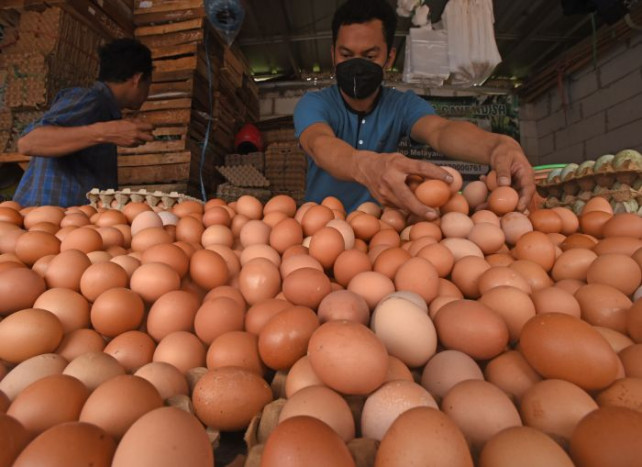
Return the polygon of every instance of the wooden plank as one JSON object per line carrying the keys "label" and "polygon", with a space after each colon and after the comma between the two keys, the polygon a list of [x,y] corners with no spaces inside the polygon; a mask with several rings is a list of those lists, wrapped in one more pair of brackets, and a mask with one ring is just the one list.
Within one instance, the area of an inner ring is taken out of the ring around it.
{"label": "wooden plank", "polygon": [[186,81],[191,79],[194,75],[194,70],[177,70],[179,71],[167,72],[152,72],[152,83],[158,83],[169,82],[185,80]]}
{"label": "wooden plank", "polygon": [[169,126],[179,124],[187,124],[190,122],[191,114],[189,109],[179,109],[177,110],[168,110],[147,112],[143,113],[145,120],[155,125],[164,126]]}
{"label": "wooden plank", "polygon": [[178,99],[174,99],[146,101],[139,110],[143,112],[161,110],[176,109],[180,109],[191,108],[192,100],[188,98],[182,98]]}
{"label": "wooden plank", "polygon": [[[183,151],[186,147],[186,143],[185,139],[181,139],[177,140],[157,141],[149,142],[138,147],[128,148],[122,147],[118,149],[118,155],[155,153],[170,153],[178,151]],[[148,164],[140,164],[144,166]]]}
{"label": "wooden plank", "polygon": [[197,18],[185,21],[153,26],[144,26],[136,28],[135,33],[136,37],[150,36],[173,33],[181,31],[187,31],[202,28],[203,22],[203,18]]}
{"label": "wooden plank", "polygon": [[171,57],[183,55],[195,55],[198,49],[197,44],[191,43],[187,44],[183,44],[174,46],[152,48],[151,51],[153,61],[162,58]]}
{"label": "wooden plank", "polygon": [[141,13],[134,15],[134,22],[135,26],[140,26],[152,24],[160,24],[169,22],[182,21],[206,16],[202,3],[201,6],[197,8],[187,9],[180,9],[164,12]]}
{"label": "wooden plank", "polygon": [[13,163],[30,162],[31,157],[23,154],[17,153],[0,153],[0,163]]}
{"label": "wooden plank", "polygon": [[195,70],[197,65],[197,56],[189,56],[187,57],[179,58],[175,59],[159,60],[154,60],[154,67],[155,71],[160,72],[170,72],[180,70]]}
{"label": "wooden plank", "polygon": [[164,136],[183,136],[187,135],[187,126],[178,126],[176,127],[167,127],[157,128],[152,131],[152,133],[155,137]]}
{"label": "wooden plank", "polygon": [[203,0],[136,0],[134,12],[135,15],[147,13],[164,12],[185,9],[197,8],[202,6]]}
{"label": "wooden plank", "polygon": [[146,190],[152,193],[156,191],[160,191],[164,193],[169,193],[176,192],[180,194],[187,194],[187,182],[179,182],[181,183],[161,184],[153,184],[131,185],[120,185],[119,188],[120,190],[128,188],[132,191]]}
{"label": "wooden plank", "polygon": [[191,97],[193,92],[193,79],[182,81],[173,81],[161,83],[153,83],[150,87],[148,99],[159,99],[168,98],[165,96],[182,97]]}
{"label": "wooden plank", "polygon": [[120,0],[89,0],[95,5],[101,8],[105,13],[125,30],[133,30],[132,23],[133,25],[133,10],[130,8]]}
{"label": "wooden plank", "polygon": [[118,167],[137,167],[155,165],[176,164],[178,163],[189,162],[191,158],[191,154],[189,151],[160,154],[128,155],[118,155]]}
{"label": "wooden plank", "polygon": [[119,184],[125,185],[130,184],[157,183],[165,183],[177,181],[183,181],[189,179],[189,170],[190,166],[189,162],[182,163],[151,166],[126,167],[119,167],[118,172]]}
{"label": "wooden plank", "polygon": [[100,8],[94,5],[88,3],[84,0],[67,0],[61,7],[66,11],[73,15],[94,30],[108,39],[131,37],[133,36],[133,25],[127,29],[122,27],[112,19]]}
{"label": "wooden plank", "polygon": [[199,30],[182,31],[160,35],[139,37],[141,42],[150,48],[178,45],[188,43],[197,43],[203,40],[203,29],[198,29]]}

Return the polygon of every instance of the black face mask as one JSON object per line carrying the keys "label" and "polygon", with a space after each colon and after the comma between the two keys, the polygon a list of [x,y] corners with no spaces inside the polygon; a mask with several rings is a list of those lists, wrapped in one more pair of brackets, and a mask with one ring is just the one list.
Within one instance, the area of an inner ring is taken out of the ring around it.
{"label": "black face mask", "polygon": [[377,91],[383,80],[383,68],[379,65],[369,60],[362,58],[353,58],[340,63],[336,67],[336,76],[339,87],[350,97],[356,99],[364,99],[370,96]]}

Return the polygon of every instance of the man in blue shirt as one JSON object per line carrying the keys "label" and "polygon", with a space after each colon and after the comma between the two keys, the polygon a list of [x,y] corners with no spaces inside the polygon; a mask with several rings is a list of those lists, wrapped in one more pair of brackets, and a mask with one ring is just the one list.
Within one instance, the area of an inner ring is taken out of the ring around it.
{"label": "man in blue shirt", "polygon": [[349,212],[365,201],[374,199],[384,205],[395,206],[426,219],[435,219],[438,212],[419,202],[405,182],[410,175],[443,180],[449,183],[453,180],[446,171],[429,162],[409,159],[396,151],[401,136],[409,136],[415,141],[429,144],[436,150],[451,158],[489,165],[497,171],[499,185],[513,185],[520,193],[518,208],[522,210],[526,208],[535,190],[531,166],[518,143],[507,136],[486,132],[467,122],[450,121],[435,115],[431,105],[410,91],[405,93],[382,86],[383,70],[395,62],[396,49],[392,48],[396,26],[396,13],[385,0],[348,0],[335,13],[333,20],[333,45],[331,52],[336,71],[337,85],[304,95],[296,107],[294,115],[295,131],[301,145],[309,157],[306,199],[319,202],[329,195],[338,197]]}
{"label": "man in blue shirt", "polygon": [[152,66],[151,51],[145,46],[134,39],[117,39],[100,49],[100,71],[98,80],[91,88],[71,88],[60,91],[49,110],[38,120],[29,125],[18,142],[18,151],[32,158],[12,198],[23,206],[46,205],[73,206],[87,203],[86,193],[93,188],[118,188],[116,146],[133,147],[153,140],[151,123],[136,120],[122,119],[121,109],[139,109],[148,96],[151,80]]}

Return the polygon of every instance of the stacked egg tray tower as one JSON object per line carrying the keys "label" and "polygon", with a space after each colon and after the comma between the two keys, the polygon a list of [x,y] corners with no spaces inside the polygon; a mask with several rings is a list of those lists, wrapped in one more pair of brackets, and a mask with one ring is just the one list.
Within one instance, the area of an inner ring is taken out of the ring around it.
{"label": "stacked egg tray tower", "polygon": [[225,158],[225,165],[216,168],[225,177],[226,182],[218,185],[216,195],[219,198],[229,202],[237,200],[241,196],[246,195],[250,195],[255,197],[264,203],[268,201],[272,195],[270,188],[270,182],[264,175],[265,156],[263,152],[255,152],[247,154],[228,154]]}
{"label": "stacked egg tray tower", "polygon": [[112,189],[102,190],[95,188],[86,194],[89,204],[96,209],[101,208],[107,208],[121,210],[128,204],[134,202],[143,202],[147,204],[155,210],[169,210],[175,205],[187,201],[194,201],[202,203],[202,201],[184,194],[176,192],[167,193],[159,191],[147,191],[146,189],[132,190],[128,188],[117,190]]}
{"label": "stacked egg tray tower", "polygon": [[552,208],[561,206],[569,208],[579,215],[587,201],[594,197],[603,197],[608,200],[616,213],[624,212],[635,213],[642,216],[642,155],[638,152],[630,149],[621,151],[614,155],[610,154],[604,155],[595,160],[588,160],[580,164],[571,163],[551,171],[545,179],[537,180],[537,192],[544,198],[543,207]]}
{"label": "stacked egg tray tower", "polygon": [[282,194],[287,194],[296,200],[298,204],[301,204],[304,198],[305,192],[307,162],[305,154],[299,146],[296,140],[276,142],[269,144],[265,153],[265,173],[266,177],[270,182],[273,195]]}

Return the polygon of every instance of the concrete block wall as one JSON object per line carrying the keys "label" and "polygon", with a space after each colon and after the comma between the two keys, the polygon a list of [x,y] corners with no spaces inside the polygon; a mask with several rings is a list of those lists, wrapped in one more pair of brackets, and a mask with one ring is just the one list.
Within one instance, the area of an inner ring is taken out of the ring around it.
{"label": "concrete block wall", "polygon": [[[596,68],[592,64],[566,78],[561,90],[558,86],[533,102],[522,104],[520,108],[521,144],[533,165],[576,162],[593,159],[608,153],[615,153],[622,149],[631,148],[642,152],[642,34],[637,34],[634,38],[614,49],[604,56],[598,58]],[[566,106],[561,96],[565,96]]]}

